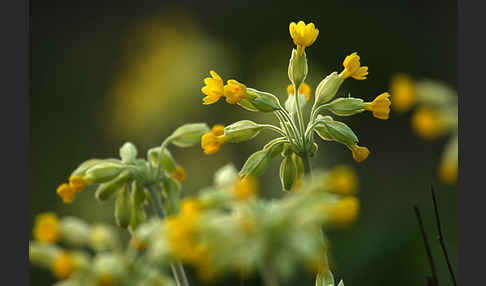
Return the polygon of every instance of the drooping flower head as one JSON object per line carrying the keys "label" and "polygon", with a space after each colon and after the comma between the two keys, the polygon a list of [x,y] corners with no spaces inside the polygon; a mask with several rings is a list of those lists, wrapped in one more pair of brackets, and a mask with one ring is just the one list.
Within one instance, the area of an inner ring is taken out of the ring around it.
{"label": "drooping flower head", "polygon": [[56,242],[59,238],[60,233],[59,226],[59,221],[57,216],[53,213],[45,213],[37,216],[35,222],[33,230],[34,239],[42,243],[47,244],[51,244]]}
{"label": "drooping flower head", "polygon": [[314,43],[318,36],[319,30],[314,27],[316,26],[312,23],[306,24],[302,21],[300,21],[296,24],[295,22],[291,22],[289,26],[289,30],[291,38],[292,38],[294,43],[297,47],[297,51],[299,55],[302,55],[306,47],[308,47]]}
{"label": "drooping flower head", "polygon": [[[309,85],[304,82],[305,83],[302,83],[298,89],[299,94],[305,95],[306,102],[307,101],[309,101],[311,92],[312,91]],[[289,96],[293,96],[295,94],[294,92],[294,88],[292,84],[289,84],[287,88],[287,93]]]}
{"label": "drooping flower head", "polygon": [[203,135],[201,139],[201,146],[204,151],[204,153],[208,155],[216,153],[225,142],[224,131],[224,126],[222,125],[215,125],[211,130],[211,131]]}
{"label": "drooping flower head", "polygon": [[361,66],[360,62],[360,58],[356,52],[355,52],[350,55],[347,56],[343,62],[344,69],[341,74],[341,76],[345,79],[349,77],[352,77],[357,80],[364,80],[368,74],[368,67],[366,66]]}
{"label": "drooping flower head", "polygon": [[205,86],[200,90],[207,96],[203,98],[203,104],[207,105],[212,104],[216,102],[223,96],[224,96],[224,86],[222,78],[214,71],[210,71],[211,78],[209,77],[205,78],[204,80]]}
{"label": "drooping flower head", "polygon": [[350,148],[352,152],[353,159],[357,162],[362,162],[365,160],[366,160],[370,153],[369,149],[366,147],[358,146],[356,143],[354,146],[353,144]]}
{"label": "drooping flower head", "polygon": [[404,112],[408,110],[415,104],[417,100],[416,96],[415,85],[411,79],[407,75],[403,74],[399,74],[394,76],[391,82],[391,92],[393,95],[393,109],[399,112]]}
{"label": "drooping flower head", "polygon": [[365,104],[365,109],[371,111],[374,117],[379,119],[386,120],[389,118],[390,108],[391,102],[389,98],[390,96],[389,92],[385,92],[376,97],[372,102],[366,103]]}
{"label": "drooping flower head", "polygon": [[63,202],[64,203],[68,204],[73,202],[75,198],[76,192],[77,192],[75,188],[73,188],[69,185],[70,184],[64,183],[57,188],[56,193],[62,198]]}
{"label": "drooping flower head", "polygon": [[414,130],[418,133],[418,135],[425,139],[430,140],[435,138],[440,135],[443,129],[442,120],[437,112],[427,107],[421,107],[413,114],[412,121],[412,126]]}

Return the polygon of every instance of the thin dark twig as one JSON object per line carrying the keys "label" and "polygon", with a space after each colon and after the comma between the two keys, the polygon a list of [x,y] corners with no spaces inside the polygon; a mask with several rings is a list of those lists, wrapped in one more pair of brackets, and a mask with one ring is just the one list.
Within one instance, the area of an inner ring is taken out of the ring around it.
{"label": "thin dark twig", "polygon": [[420,229],[424,242],[431,269],[432,274],[432,278],[435,283],[436,286],[440,285],[438,284],[437,274],[434,261],[433,258],[428,240],[425,232],[423,223],[418,206],[415,204],[413,205],[416,214]]}
{"label": "thin dark twig", "polygon": [[434,207],[434,210],[435,214],[438,233],[438,239],[439,241],[446,260],[449,272],[454,285],[457,286],[456,278],[455,277],[449,257],[446,248],[445,243],[442,232],[439,214],[438,209],[438,205],[436,200],[435,189],[433,185],[431,185],[431,190]]}

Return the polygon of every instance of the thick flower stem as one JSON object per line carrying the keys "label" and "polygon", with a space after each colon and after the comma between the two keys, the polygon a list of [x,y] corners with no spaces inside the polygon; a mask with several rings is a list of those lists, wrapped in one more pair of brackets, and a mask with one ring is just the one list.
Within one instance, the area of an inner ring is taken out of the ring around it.
{"label": "thick flower stem", "polygon": [[312,170],[310,162],[309,154],[307,153],[308,152],[304,153],[302,157],[303,161],[304,169],[304,174],[309,175],[311,175],[312,171]]}
{"label": "thick flower stem", "polygon": [[[176,281],[177,286],[189,286],[189,284],[182,264],[180,261],[176,261],[171,264],[171,269],[174,277]],[[148,187],[150,194],[152,198],[153,206],[156,211],[158,216],[162,219],[165,217],[164,208],[160,195],[160,192],[154,184]]]}

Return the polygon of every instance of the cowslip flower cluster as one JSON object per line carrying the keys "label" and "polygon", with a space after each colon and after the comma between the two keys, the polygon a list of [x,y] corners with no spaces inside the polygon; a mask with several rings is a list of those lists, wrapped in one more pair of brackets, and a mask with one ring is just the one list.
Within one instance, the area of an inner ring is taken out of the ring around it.
{"label": "cowslip flower cluster", "polygon": [[[244,85],[234,80],[229,80],[227,84],[223,86],[223,80],[216,72],[210,71],[212,78],[204,79],[205,86],[201,90],[207,96],[202,99],[205,105],[216,103],[223,95],[229,103],[238,105],[247,110],[255,112],[272,112],[279,121],[280,125],[262,124],[247,120],[243,120],[226,126],[217,125],[202,137],[201,146],[205,154],[214,154],[226,143],[236,143],[252,139],[263,129],[271,130],[280,136],[270,142],[261,150],[250,156],[240,171],[240,175],[244,177],[249,175],[258,176],[264,171],[270,159],[281,153],[283,157],[281,162],[280,173],[283,189],[289,191],[305,172],[309,171],[310,167],[309,157],[315,156],[317,149],[317,145],[314,141],[314,134],[327,141],[335,141],[345,145],[351,151],[353,159],[357,162],[363,162],[370,155],[369,148],[358,145],[358,139],[354,132],[345,123],[335,120],[330,116],[321,116],[320,111],[326,111],[339,116],[349,116],[369,110],[375,118],[385,120],[389,118],[391,101],[389,92],[380,93],[371,103],[358,98],[348,97],[333,99],[344,80],[348,78],[363,80],[368,76],[368,66],[362,66],[360,56],[355,52],[345,57],[343,64],[344,68],[341,73],[333,72],[323,79],[315,89],[313,105],[308,120],[304,119],[306,103],[310,101],[312,88],[305,82],[308,69],[305,49],[313,44],[317,39],[319,31],[313,23],[306,24],[302,21],[290,23],[289,28],[290,35],[298,50],[293,49],[289,63],[288,73],[291,84],[287,88],[288,97],[283,107],[275,95],[252,88],[248,88]],[[298,174],[297,164],[302,164],[304,171]]]}
{"label": "cowslip flower cluster", "polygon": [[437,81],[427,80],[421,80],[417,81],[404,74],[397,74],[392,78],[391,85],[391,89],[394,96],[393,106],[396,111],[403,113],[414,108],[411,123],[412,128],[417,135],[426,140],[433,140],[443,136],[449,136],[445,149],[442,154],[440,165],[438,169],[438,175],[441,181],[448,184],[453,184],[457,181],[458,165],[458,120],[457,93],[452,88],[445,84]]}
{"label": "cowslip flower cluster", "polygon": [[[136,248],[133,242],[123,248],[118,232],[110,226],[100,224],[92,225],[75,217],[65,217],[59,218],[52,212],[38,215],[34,228],[34,240],[29,242],[29,260],[33,264],[50,270],[55,278],[60,281],[54,285],[86,285],[103,286],[130,285],[175,285],[174,281],[167,275],[168,262],[159,264],[167,267],[161,268],[142,261],[135,254],[141,248]],[[47,245],[37,234],[41,228],[48,233],[52,231],[52,227],[47,224],[47,220],[51,220],[55,218],[60,235],[56,241],[51,241]],[[63,246],[56,244],[61,242]],[[131,241],[135,239],[134,235]]]}
{"label": "cowslip flower cluster", "polygon": [[[233,165],[227,165],[215,172],[214,185],[202,189],[197,197],[188,198],[182,202],[180,213],[169,216],[165,221],[151,220],[141,225],[134,234],[147,244],[146,254],[152,262],[157,263],[170,259],[177,259],[194,267],[199,277],[206,281],[212,281],[227,272],[244,273],[246,278],[257,272],[265,273],[270,270],[261,267],[266,264],[282,278],[288,278],[295,273],[298,265],[307,265],[308,270],[313,273],[329,271],[327,260],[323,259],[322,253],[328,249],[327,241],[319,228],[341,227],[354,222],[359,211],[359,202],[353,194],[341,194],[342,188],[329,183],[336,177],[343,176],[343,167],[327,172],[317,171],[312,180],[308,177],[304,177],[298,191],[294,194],[278,200],[266,200],[258,197],[258,184],[255,177],[241,178]],[[346,168],[344,176],[350,176],[351,170]]]}

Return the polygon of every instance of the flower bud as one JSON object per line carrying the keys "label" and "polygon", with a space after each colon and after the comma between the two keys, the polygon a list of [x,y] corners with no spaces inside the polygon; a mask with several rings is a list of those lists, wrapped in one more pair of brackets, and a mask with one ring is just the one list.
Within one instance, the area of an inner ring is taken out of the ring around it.
{"label": "flower bud", "polygon": [[300,177],[303,173],[304,175],[304,168],[303,161],[301,157],[294,153],[292,155],[292,161],[293,159],[295,166],[296,164],[297,176]]}
{"label": "flower bud", "polygon": [[283,143],[286,142],[281,138],[277,138],[272,140],[265,145],[263,149],[269,151],[269,158],[273,158],[278,155],[282,152],[284,147],[287,144]]}
{"label": "flower bud", "polygon": [[225,127],[224,131],[224,135],[226,139],[226,142],[237,143],[251,139],[258,135],[260,131],[265,127],[250,120],[242,120]]}
{"label": "flower bud", "polygon": [[115,206],[115,218],[117,225],[123,228],[127,228],[130,222],[131,218],[131,213],[132,209],[130,201],[130,191],[127,185],[125,184],[122,188],[116,199]]}
{"label": "flower bud", "polygon": [[224,186],[232,183],[238,176],[238,172],[235,167],[231,164],[227,164],[216,171],[214,177],[214,184],[217,186]]}
{"label": "flower bud", "polygon": [[345,124],[341,122],[333,120],[330,116],[325,116],[323,117],[318,117],[319,124],[316,125],[315,130],[318,135],[324,140],[331,141],[336,141],[349,147],[350,146],[355,145],[358,141],[358,139],[354,132]]}
{"label": "flower bud", "polygon": [[130,163],[135,161],[137,154],[137,150],[133,143],[127,142],[120,148],[119,154],[120,152],[120,158],[121,158],[123,163]]}
{"label": "flower bud", "polygon": [[81,176],[85,175],[86,171],[92,167],[105,161],[101,159],[89,159],[80,164],[71,174],[71,176],[76,176],[74,175]]}
{"label": "flower bud", "polygon": [[246,103],[240,104],[244,107],[246,107],[242,105],[247,105],[259,111],[264,112],[271,112],[280,109],[280,106],[278,98],[272,94],[256,90],[257,89],[247,88],[247,94]]}
{"label": "flower bud", "polygon": [[61,250],[55,245],[48,245],[36,242],[29,241],[29,261],[34,264],[44,267],[50,267],[52,264],[55,258]]}
{"label": "flower bud", "polygon": [[365,106],[362,99],[361,99],[349,97],[347,98],[339,98],[330,103],[329,104],[327,108],[329,110],[333,113],[339,116],[348,116],[356,114],[364,111]]}
{"label": "flower bud", "polygon": [[297,167],[294,161],[291,156],[286,156],[288,157],[284,157],[281,163],[280,168],[280,178],[283,190],[288,191],[290,191],[293,185],[297,175]]}
{"label": "flower bud", "polygon": [[146,198],[144,189],[135,182],[132,185],[132,191],[130,199],[131,209],[131,215],[129,227],[130,232],[134,232],[140,224],[146,221],[146,214],[144,209],[143,204]]}
{"label": "flower bud", "polygon": [[127,170],[126,170],[121,173],[114,179],[108,182],[100,184],[97,189],[95,193],[95,196],[98,200],[103,201],[109,199],[112,195],[121,190],[124,184],[130,179],[131,175],[131,173]]}
{"label": "flower bud", "polygon": [[174,131],[170,137],[170,142],[175,145],[179,147],[189,147],[200,144],[201,138],[205,133],[209,132],[209,127],[204,123],[192,123],[190,124],[186,124],[178,128]]}
{"label": "flower bud", "polygon": [[126,270],[123,262],[122,257],[111,253],[103,253],[96,256],[93,262],[92,274],[95,281],[95,285],[118,285],[119,281],[123,274]]}
{"label": "flower bud", "polygon": [[245,177],[249,175],[256,176],[257,176],[261,175],[264,171],[268,164],[269,160],[270,149],[263,149],[252,154],[247,160],[242,168],[239,173],[241,177]]}
{"label": "flower bud", "polygon": [[89,243],[91,247],[97,251],[101,251],[115,248],[118,244],[117,237],[116,233],[112,227],[107,225],[103,225],[99,224],[101,225],[96,225],[91,228],[90,239]]}
{"label": "flower bud", "polygon": [[293,49],[289,63],[288,71],[288,75],[291,82],[296,86],[300,86],[300,84],[304,81],[306,77],[308,72],[308,68],[306,56],[306,54],[304,51],[301,56],[298,54],[296,49]]}
{"label": "flower bud", "polygon": [[86,171],[85,180],[88,184],[91,183],[101,183],[109,181],[113,179],[119,175],[122,170],[123,170],[124,166],[120,164],[109,162],[103,162],[90,168]]}
{"label": "flower bud", "polygon": [[85,222],[75,217],[65,217],[61,219],[60,226],[60,233],[62,241],[74,246],[83,246],[87,244],[89,240],[90,226]]}
{"label": "flower bud", "polygon": [[315,104],[316,106],[322,104],[323,104],[329,101],[334,97],[343,81],[344,80],[340,77],[339,77],[337,72],[333,72],[321,81],[317,87],[315,93]]}

